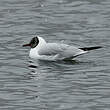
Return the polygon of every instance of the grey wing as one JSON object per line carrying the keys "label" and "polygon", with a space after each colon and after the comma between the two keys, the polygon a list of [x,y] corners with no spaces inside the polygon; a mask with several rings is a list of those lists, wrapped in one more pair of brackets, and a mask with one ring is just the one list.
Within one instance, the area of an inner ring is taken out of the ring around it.
{"label": "grey wing", "polygon": [[59,58],[65,58],[74,57],[79,55],[85,53],[84,51],[74,46],[72,46],[65,44],[50,43],[49,43],[44,47],[42,48],[38,51],[40,55],[54,55],[52,56],[57,55],[58,55]]}
{"label": "grey wing", "polygon": [[51,43],[49,43],[47,44],[38,51],[39,54],[42,55],[54,55],[63,53],[66,49],[67,50],[69,45],[63,44]]}

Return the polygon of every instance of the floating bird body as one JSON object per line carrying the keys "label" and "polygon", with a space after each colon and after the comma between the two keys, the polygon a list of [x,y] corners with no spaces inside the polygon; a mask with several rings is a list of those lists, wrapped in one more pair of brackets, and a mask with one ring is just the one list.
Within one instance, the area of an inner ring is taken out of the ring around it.
{"label": "floating bird body", "polygon": [[43,38],[38,36],[39,37],[36,37],[32,38],[32,39],[29,44],[22,45],[25,46],[30,46],[31,48],[30,53],[29,51],[29,56],[34,59],[47,60],[53,60],[51,61],[58,60],[72,60],[73,58],[85,53],[89,52],[88,51],[96,49],[101,48],[100,46],[90,47],[79,48],[75,46],[68,45],[63,43],[47,43]]}

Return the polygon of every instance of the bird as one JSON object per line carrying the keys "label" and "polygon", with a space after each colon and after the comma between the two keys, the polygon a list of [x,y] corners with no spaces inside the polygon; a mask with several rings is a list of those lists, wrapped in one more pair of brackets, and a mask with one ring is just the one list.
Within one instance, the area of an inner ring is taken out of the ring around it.
{"label": "bird", "polygon": [[102,46],[98,46],[86,47],[79,47],[71,45],[70,45],[63,43],[50,43],[46,42],[44,38],[37,36],[35,38],[34,36],[28,44],[24,44],[23,47],[29,46],[30,47],[31,47],[29,54],[29,57],[33,59],[46,60],[54,61],[57,60],[72,60],[76,57],[80,55],[84,54],[92,50],[98,49],[103,47]]}

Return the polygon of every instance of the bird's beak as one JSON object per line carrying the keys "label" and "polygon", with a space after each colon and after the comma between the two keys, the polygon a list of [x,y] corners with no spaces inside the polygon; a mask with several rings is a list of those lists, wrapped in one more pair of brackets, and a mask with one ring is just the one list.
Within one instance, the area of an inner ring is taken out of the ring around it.
{"label": "bird's beak", "polygon": [[23,47],[30,46],[32,45],[30,44],[24,44]]}

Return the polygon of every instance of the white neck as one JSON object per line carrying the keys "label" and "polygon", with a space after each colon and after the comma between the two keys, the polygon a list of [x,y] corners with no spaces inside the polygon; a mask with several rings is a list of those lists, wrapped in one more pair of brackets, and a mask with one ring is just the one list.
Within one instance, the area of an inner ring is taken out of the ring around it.
{"label": "white neck", "polygon": [[42,46],[46,44],[46,42],[43,38],[38,36],[39,42],[39,43],[36,47],[36,48],[40,48]]}

